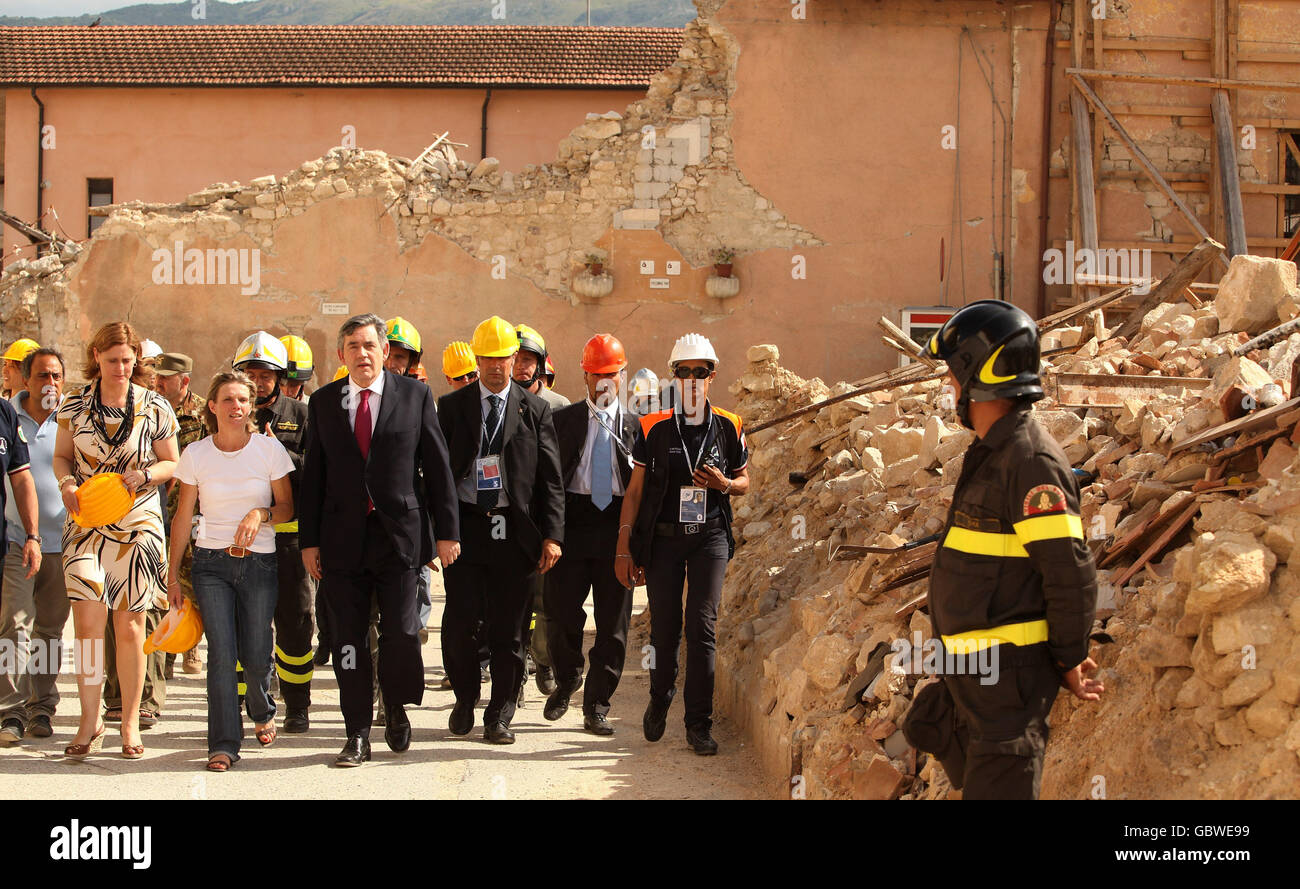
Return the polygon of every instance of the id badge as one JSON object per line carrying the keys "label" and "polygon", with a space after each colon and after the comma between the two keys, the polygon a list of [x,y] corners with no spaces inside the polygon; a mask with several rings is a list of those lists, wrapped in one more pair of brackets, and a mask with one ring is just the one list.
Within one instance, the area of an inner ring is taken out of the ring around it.
{"label": "id badge", "polygon": [[503,487],[500,471],[500,455],[493,455],[476,459],[476,476],[477,490],[481,491],[488,490],[499,490]]}
{"label": "id badge", "polygon": [[706,509],[706,489],[702,487],[684,486],[680,488],[679,511],[679,522],[688,525],[699,525],[705,523]]}

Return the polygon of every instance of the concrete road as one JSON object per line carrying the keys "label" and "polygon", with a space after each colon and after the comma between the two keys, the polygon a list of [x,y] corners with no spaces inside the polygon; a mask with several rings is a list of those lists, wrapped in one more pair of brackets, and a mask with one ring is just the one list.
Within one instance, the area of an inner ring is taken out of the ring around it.
{"label": "concrete road", "polygon": [[[698,757],[686,746],[680,698],[674,703],[665,737],[654,745],[644,740],[639,722],[648,698],[648,674],[640,668],[643,633],[629,641],[628,667],[613,701],[614,736],[602,739],[583,732],[580,704],[554,724],[542,718],[542,696],[530,681],[527,702],[512,724],[518,740],[512,747],[483,743],[480,707],[472,734],[457,738],[446,729],[453,693],[437,689],[442,676],[438,629],[442,603],[441,577],[435,573],[430,638],[424,648],[426,691],[421,707],[407,709],[414,729],[411,749],[396,755],[382,742],[382,727],[372,729],[373,761],[357,769],[339,769],[329,766],[345,739],[332,666],[317,670],[313,686],[312,730],[303,736],[282,734],[267,750],[259,747],[248,722],[241,761],[227,774],[206,772],[206,677],[177,674],[168,687],[166,709],[157,726],[141,733],[147,754],[139,762],[121,759],[118,729],[110,725],[103,752],[81,762],[63,760],[62,751],[76,730],[78,707],[75,684],[70,677],[60,679],[61,702],[52,739],[27,738],[21,745],[0,749],[0,799],[258,799],[374,798],[457,799],[566,798],[686,799],[751,798],[769,795],[755,761],[725,720],[719,720],[714,732],[722,750],[717,757]],[[589,603],[586,648],[595,636]],[[635,611],[645,607],[644,590],[638,590]],[[65,637],[72,639],[71,619]]]}

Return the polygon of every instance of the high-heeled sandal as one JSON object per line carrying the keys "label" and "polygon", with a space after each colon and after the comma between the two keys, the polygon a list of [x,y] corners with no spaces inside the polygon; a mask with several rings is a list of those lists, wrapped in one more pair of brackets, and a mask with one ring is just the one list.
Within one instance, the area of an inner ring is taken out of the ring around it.
{"label": "high-heeled sandal", "polygon": [[256,730],[256,738],[263,748],[268,747],[277,739],[277,732],[274,719],[263,727]]}
{"label": "high-heeled sandal", "polygon": [[101,722],[98,729],[88,744],[71,744],[66,746],[64,752],[65,758],[75,760],[83,760],[91,754],[99,752],[102,748],[103,742],[107,727],[105,723]]}

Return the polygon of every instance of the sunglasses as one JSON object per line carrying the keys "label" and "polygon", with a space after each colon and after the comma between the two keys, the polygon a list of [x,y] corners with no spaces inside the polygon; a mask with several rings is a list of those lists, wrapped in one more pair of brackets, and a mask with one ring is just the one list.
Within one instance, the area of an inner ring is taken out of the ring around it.
{"label": "sunglasses", "polygon": [[473,382],[478,380],[479,375],[477,371],[472,371],[470,372],[453,378],[454,381],[461,382],[459,381]]}
{"label": "sunglasses", "polygon": [[678,366],[674,368],[674,376],[679,379],[685,380],[693,377],[698,380],[702,380],[708,378],[713,372],[712,367],[693,367]]}

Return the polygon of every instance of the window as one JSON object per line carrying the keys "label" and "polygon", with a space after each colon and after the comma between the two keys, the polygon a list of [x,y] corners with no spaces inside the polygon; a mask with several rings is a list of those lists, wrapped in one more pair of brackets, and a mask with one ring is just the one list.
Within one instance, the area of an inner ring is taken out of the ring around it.
{"label": "window", "polygon": [[[925,347],[931,338],[956,311],[960,307],[938,306],[930,307],[910,307],[902,310],[901,321],[901,328],[918,346]],[[900,366],[911,364],[911,359],[900,354]]]}
{"label": "window", "polygon": [[[113,203],[113,180],[109,178],[87,179],[88,187],[88,207],[106,206]],[[94,231],[104,222],[105,217],[88,215],[87,230],[87,236],[93,235]]]}

